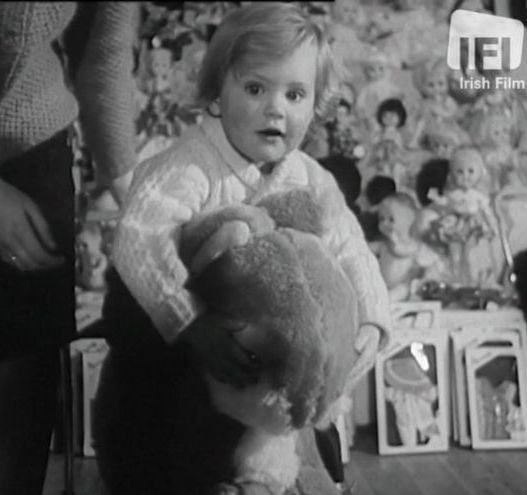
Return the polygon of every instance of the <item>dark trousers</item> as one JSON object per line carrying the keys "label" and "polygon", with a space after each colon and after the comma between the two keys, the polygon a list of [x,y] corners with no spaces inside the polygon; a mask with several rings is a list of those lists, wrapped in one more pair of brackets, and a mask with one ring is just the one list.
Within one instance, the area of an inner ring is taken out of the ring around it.
{"label": "dark trousers", "polygon": [[217,483],[229,479],[233,473],[232,459],[234,451],[245,428],[235,421],[216,412],[210,402],[208,390],[201,371],[189,348],[183,343],[170,346],[164,343],[148,317],[134,300],[113,269],[108,274],[108,290],[103,313],[111,350],[103,366],[94,408],[94,444],[101,473],[112,495],[205,495]]}
{"label": "dark trousers", "polygon": [[0,495],[37,495],[41,493],[47,465],[51,432],[55,417],[59,368],[58,348],[74,333],[74,197],[71,173],[72,156],[67,141],[67,132],[63,131],[26,153],[0,165],[0,177],[32,198],[39,206],[48,222],[61,252],[67,259],[67,263],[58,269],[31,273],[17,271],[0,262]]}

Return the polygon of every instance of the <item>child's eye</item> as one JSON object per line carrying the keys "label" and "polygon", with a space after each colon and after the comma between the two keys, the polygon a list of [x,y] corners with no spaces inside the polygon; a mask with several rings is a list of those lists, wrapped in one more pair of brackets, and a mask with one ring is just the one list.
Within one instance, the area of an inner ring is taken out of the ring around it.
{"label": "child's eye", "polygon": [[304,98],[306,94],[302,91],[298,90],[292,90],[287,92],[287,97],[290,101],[297,102]]}
{"label": "child's eye", "polygon": [[249,94],[253,96],[257,96],[262,94],[264,90],[263,86],[261,84],[257,83],[247,83],[245,86],[245,91]]}

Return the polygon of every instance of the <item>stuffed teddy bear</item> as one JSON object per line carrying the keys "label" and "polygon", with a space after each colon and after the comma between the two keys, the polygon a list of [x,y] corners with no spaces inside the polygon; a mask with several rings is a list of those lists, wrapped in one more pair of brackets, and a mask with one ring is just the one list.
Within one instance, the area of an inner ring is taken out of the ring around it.
{"label": "stuffed teddy bear", "polygon": [[[218,410],[245,425],[247,429],[234,454],[236,477],[231,488],[219,486],[218,493],[273,494],[295,493],[329,495],[337,492],[316,456],[309,432],[311,426],[327,425],[332,406],[342,394],[355,361],[354,339],[357,328],[357,298],[350,282],[336,259],[322,243],[328,212],[316,202],[308,188],[268,196],[256,205],[238,204],[199,214],[183,227],[180,240],[180,254],[190,273],[187,288],[198,296],[209,309],[247,322],[244,330],[233,334],[243,348],[263,366],[258,384],[240,389],[207,376],[212,402]],[[259,491],[258,486],[265,486],[265,491]]]}

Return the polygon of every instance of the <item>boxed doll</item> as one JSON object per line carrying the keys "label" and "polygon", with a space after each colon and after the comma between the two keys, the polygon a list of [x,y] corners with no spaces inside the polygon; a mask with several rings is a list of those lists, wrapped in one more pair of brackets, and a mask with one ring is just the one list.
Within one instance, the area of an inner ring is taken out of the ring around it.
{"label": "boxed doll", "polygon": [[378,354],[375,369],[378,434],[378,448],[380,454],[396,454],[446,451],[448,447],[448,416],[446,347],[447,343],[447,336],[446,332],[418,331],[413,329],[407,331],[401,330],[394,333],[393,342],[388,348]]}
{"label": "boxed doll", "polygon": [[452,358],[453,367],[451,388],[454,440],[459,442],[463,446],[471,446],[471,439],[470,420],[468,403],[466,359],[466,353],[469,349],[492,346],[507,349],[520,349],[525,339],[525,327],[523,323],[518,323],[514,325],[492,326],[465,326],[451,332],[452,352]]}
{"label": "boxed doll", "polygon": [[489,346],[487,347],[473,347],[466,350],[467,377],[472,445],[474,449],[504,449],[523,448],[527,447],[527,398],[525,362],[523,354],[517,347]]}

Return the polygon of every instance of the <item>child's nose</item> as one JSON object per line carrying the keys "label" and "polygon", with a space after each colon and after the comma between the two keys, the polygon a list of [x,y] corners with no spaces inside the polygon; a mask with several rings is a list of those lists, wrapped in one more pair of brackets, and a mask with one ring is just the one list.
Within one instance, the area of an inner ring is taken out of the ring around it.
{"label": "child's nose", "polygon": [[279,117],[283,116],[284,112],[284,98],[279,93],[271,94],[266,104],[265,112],[266,116]]}

